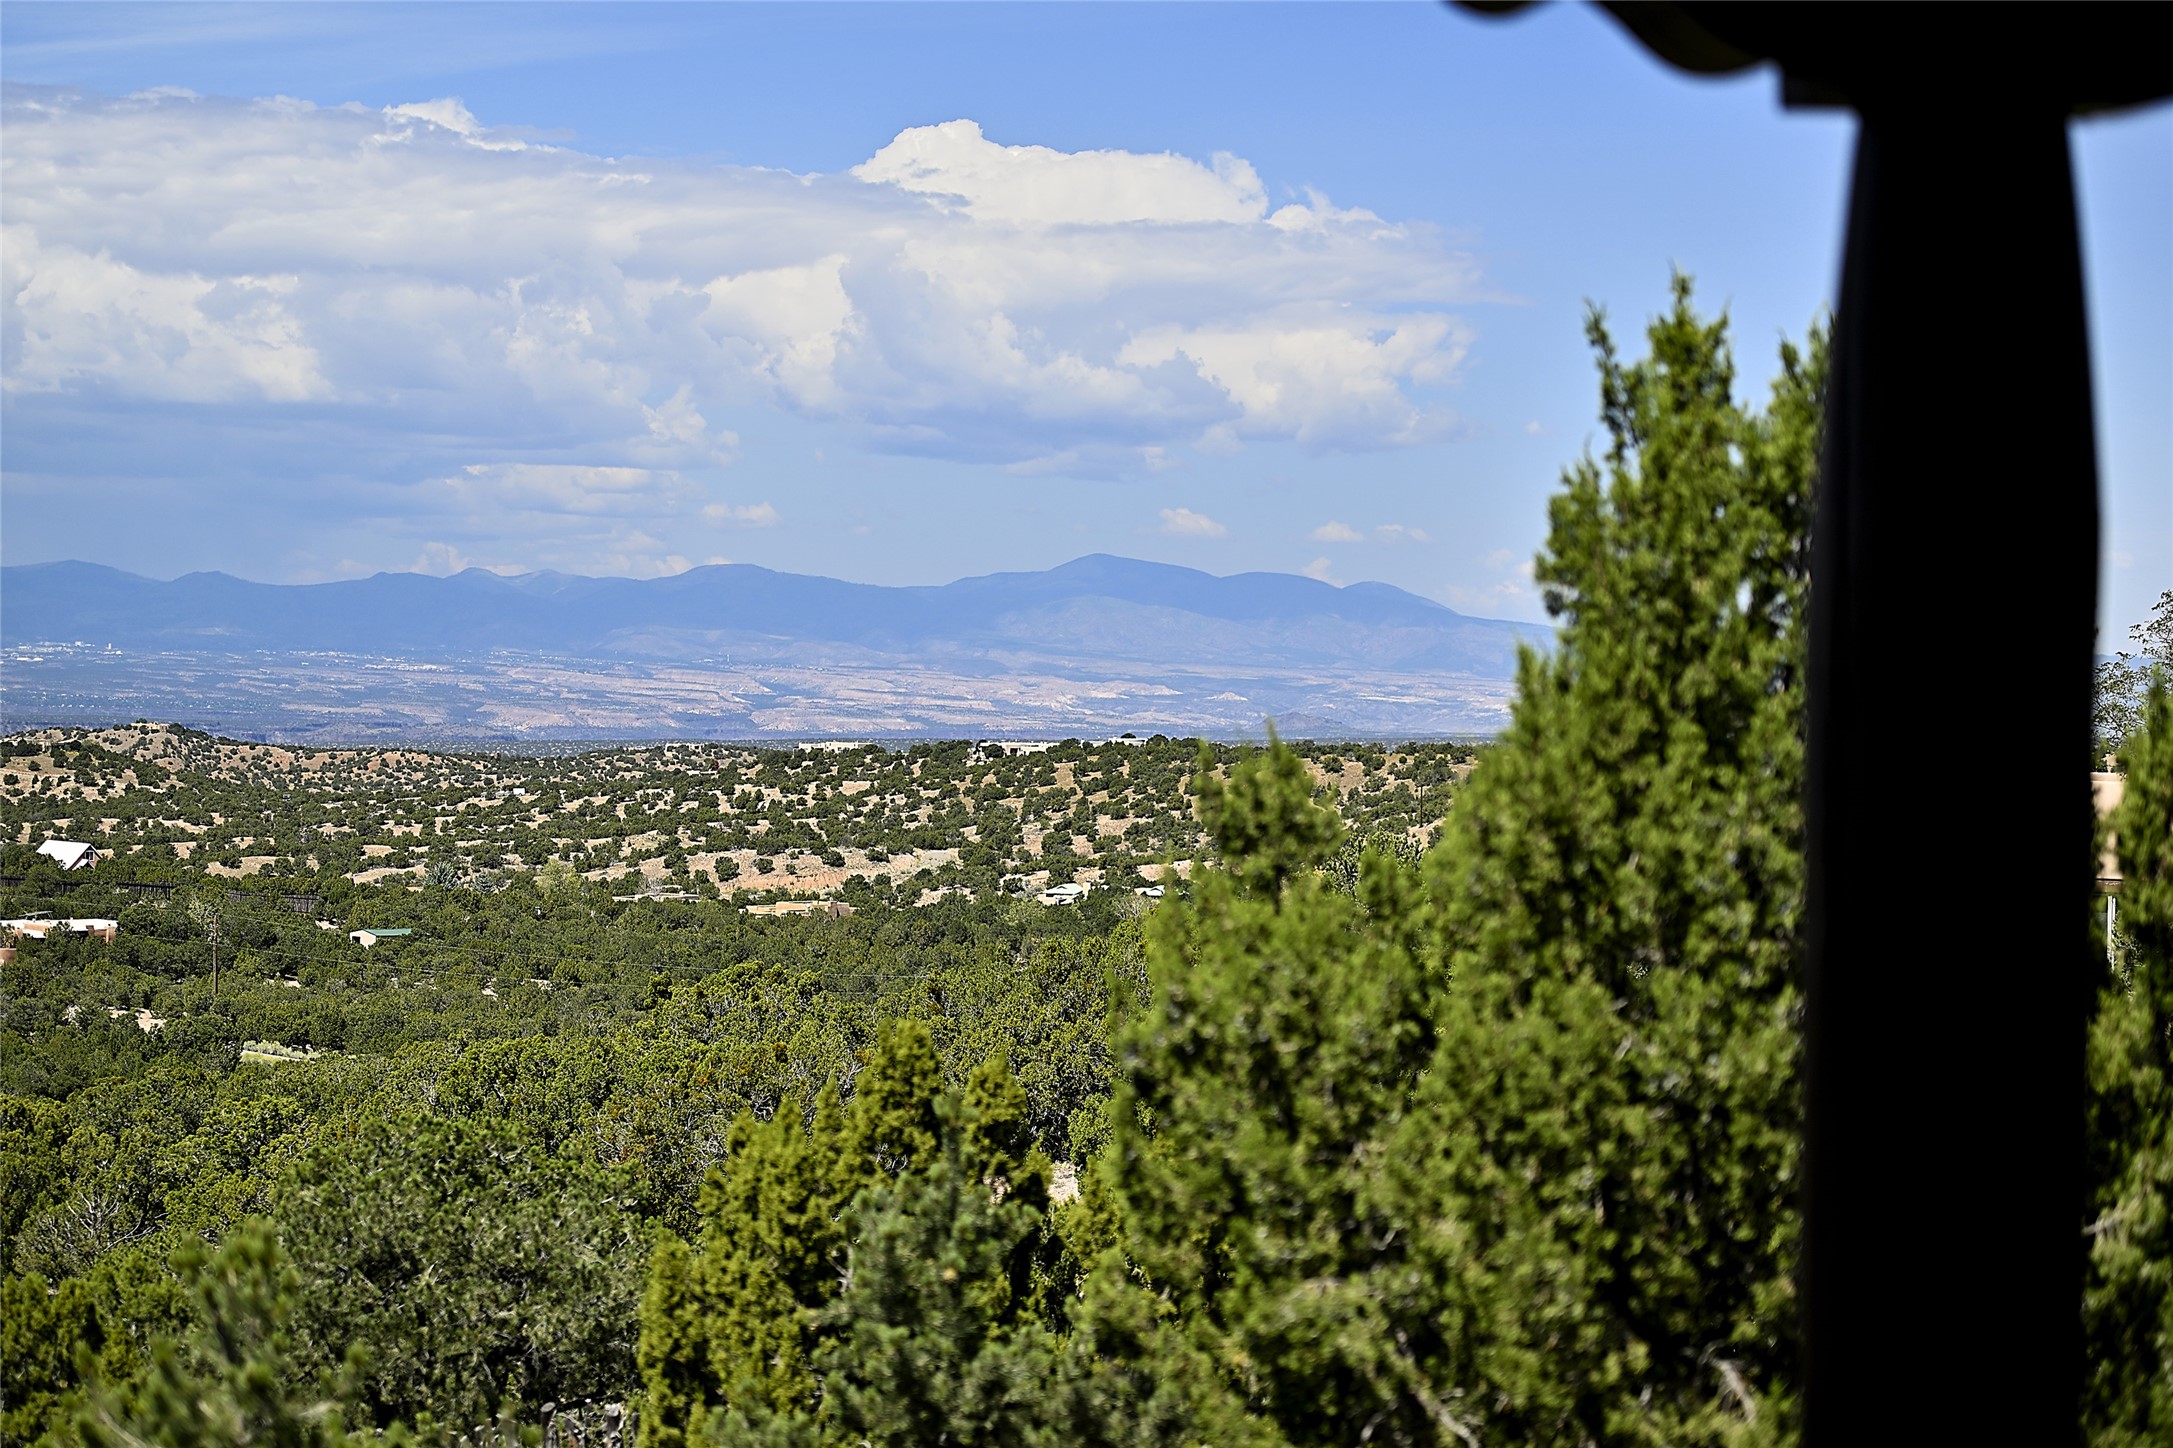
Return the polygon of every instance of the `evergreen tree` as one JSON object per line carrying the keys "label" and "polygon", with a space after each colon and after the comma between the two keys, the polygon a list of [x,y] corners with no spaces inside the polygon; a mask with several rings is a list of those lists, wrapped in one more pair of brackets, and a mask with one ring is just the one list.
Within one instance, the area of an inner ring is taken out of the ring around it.
{"label": "evergreen tree", "polygon": [[[942,1067],[925,1023],[901,1020],[886,1028],[857,1078],[849,1108],[832,1088],[820,1096],[810,1122],[791,1100],[766,1123],[746,1112],[733,1127],[726,1161],[711,1173],[701,1196],[703,1235],[698,1249],[667,1237],[655,1254],[641,1311],[637,1356],[651,1408],[642,1421],[643,1448],[668,1448],[718,1434],[736,1440],[799,1432],[793,1422],[811,1418],[823,1397],[817,1365],[845,1361],[826,1349],[845,1325],[831,1310],[851,1272],[847,1255],[849,1210],[869,1189],[928,1170],[945,1158],[948,1129]],[[965,1151],[983,1179],[1003,1170],[1045,1207],[1047,1165],[1024,1150],[1024,1097],[1001,1069],[977,1074],[968,1094],[984,1116],[953,1150]]]}
{"label": "evergreen tree", "polygon": [[934,1156],[863,1194],[851,1211],[847,1283],[824,1319],[831,1339],[823,1354],[822,1417],[849,1441],[908,1448],[931,1443],[1006,1445],[1048,1442],[1057,1342],[1044,1317],[1052,1243],[1046,1228],[1050,1166],[1026,1130],[1026,1099],[999,1057],[977,1069],[961,1097],[941,1099],[944,1127]]}
{"label": "evergreen tree", "polygon": [[1805,354],[1785,345],[1771,401],[1761,415],[1738,406],[1725,323],[1700,320],[1679,277],[1671,310],[1651,325],[1647,360],[1623,363],[1600,316],[1590,318],[1609,447],[1567,473],[1536,574],[1561,631],[1551,655],[1524,654],[1511,725],[1461,791],[1427,869],[1451,988],[1434,1015],[1437,1044],[1423,1095],[1394,1152],[1416,1274],[1445,1295],[1444,1334],[1454,1344],[1434,1391],[1456,1394],[1485,1440],[1527,1444],[1688,1443],[1791,1436],[1799,1141],[1797,956],[1801,915],[1801,708],[1808,539],[1825,360],[1821,335]]}
{"label": "evergreen tree", "polygon": [[1387,1149],[1432,1051],[1425,973],[1416,948],[1416,876],[1383,853],[1366,855],[1355,895],[1332,888],[1319,871],[1342,835],[1334,813],[1312,802],[1312,778],[1289,747],[1273,742],[1221,780],[1204,754],[1195,786],[1201,818],[1220,852],[1219,867],[1197,876],[1191,901],[1166,900],[1149,927],[1149,1005],[1119,1033],[1115,1142],[1099,1164],[1120,1207],[1124,1248],[1144,1287],[1104,1267],[1089,1298],[1097,1352],[1136,1355],[1131,1390],[1144,1417],[1175,1404],[1218,1441],[1431,1442],[1449,1411],[1428,1388],[1425,1367],[1437,1348],[1437,1298],[1408,1255],[1409,1234],[1386,1194]]}
{"label": "evergreen tree", "polygon": [[181,1337],[192,1321],[191,1300],[160,1255],[140,1248],[107,1255],[87,1274],[50,1283],[37,1272],[0,1281],[0,1446],[55,1448],[76,1444],[85,1378],[102,1385],[111,1401],[132,1402],[149,1370],[154,1342]]}
{"label": "evergreen tree", "polygon": [[2119,760],[2127,776],[2123,805],[2112,821],[2122,878],[2123,969],[2104,985],[2088,1038],[2089,1132],[2093,1184],[2084,1313],[2089,1365],[2083,1407],[2086,1436],[2097,1448],[2136,1448],[2173,1439],[2173,695],[2162,681],[2148,693]]}
{"label": "evergreen tree", "polygon": [[92,1371],[82,1429],[95,1448],[352,1448],[341,1423],[338,1402],[351,1382],[353,1368],[298,1389],[292,1371],[288,1327],[299,1292],[298,1278],[285,1262],[274,1233],[262,1222],[250,1222],[234,1233],[214,1256],[191,1247],[176,1255],[175,1267],[193,1295],[194,1328],[181,1342],[164,1336],[153,1343],[149,1369],[139,1390],[127,1394]]}
{"label": "evergreen tree", "polygon": [[379,1428],[432,1413],[462,1426],[486,1422],[504,1407],[622,1397],[633,1387],[632,1334],[640,1258],[639,1227],[624,1208],[625,1188],[615,1177],[576,1155],[548,1153],[501,1125],[397,1115],[363,1121],[351,1131],[332,1134],[302,1159],[274,1199],[282,1246],[300,1281],[286,1325],[300,1378],[335,1370],[354,1347],[365,1349],[370,1369],[358,1384],[360,1405]]}

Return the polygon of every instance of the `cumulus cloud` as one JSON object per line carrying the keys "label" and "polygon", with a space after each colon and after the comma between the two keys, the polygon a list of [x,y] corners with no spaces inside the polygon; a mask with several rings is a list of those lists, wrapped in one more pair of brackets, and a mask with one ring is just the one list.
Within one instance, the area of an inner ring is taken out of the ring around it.
{"label": "cumulus cloud", "polygon": [[1430,535],[1423,529],[1399,523],[1377,525],[1373,531],[1376,539],[1385,543],[1411,542],[1423,544],[1431,541]]}
{"label": "cumulus cloud", "polygon": [[[386,108],[385,115],[389,118],[404,118],[423,121],[454,133],[483,149],[524,150],[530,144],[523,139],[486,130],[459,98],[448,97],[429,101],[404,104]],[[192,93],[179,92],[184,98],[197,99]]]}
{"label": "cumulus cloud", "polygon": [[444,97],[379,110],[148,92],[120,99],[11,87],[4,105],[5,295],[0,334],[12,430],[81,425],[86,412],[157,445],[145,400],[183,404],[292,447],[265,475],[291,479],[337,428],[359,471],[406,481],[470,478],[572,511],[656,492],[658,478],[703,476],[737,457],[736,419],[770,408],[843,423],[874,448],[1062,472],[1166,467],[1170,449],[1226,450],[1260,439],[1342,450],[1401,446],[1442,436],[1452,420],[1440,393],[1464,364],[1473,333],[1451,309],[1481,293],[1475,264],[1432,231],[1310,196],[1271,208],[1268,184],[1242,159],[1002,144],[966,119],[904,131],[848,174],[820,175],[666,160],[623,161],[526,141]]}
{"label": "cumulus cloud", "polygon": [[1382,446],[1434,440],[1444,435],[1455,420],[1447,410],[1422,408],[1405,390],[1408,383],[1447,381],[1467,354],[1471,335],[1466,326],[1449,315],[1384,316],[1339,306],[1304,304],[1280,308],[1238,324],[1151,328],[1133,337],[1119,353],[1119,361],[1136,368],[1185,361],[1227,397],[1239,413],[1227,426],[1241,437],[1290,437],[1302,443],[1332,446],[1363,442]]}
{"label": "cumulus cloud", "polygon": [[692,485],[676,474],[631,467],[508,463],[470,464],[457,473],[437,480],[422,504],[471,516],[533,514],[648,518],[676,511],[693,491]]}
{"label": "cumulus cloud", "polygon": [[5,388],[12,392],[53,392],[102,386],[147,400],[204,403],[257,399],[294,403],[326,396],[319,355],[287,304],[300,283],[294,274],[205,276],[192,271],[151,271],[58,241],[46,242],[31,225],[0,225],[0,286],[4,286],[7,310]]}
{"label": "cumulus cloud", "polygon": [[1337,582],[1332,575],[1332,562],[1328,557],[1322,556],[1314,559],[1301,570],[1304,575],[1315,580],[1333,584]]}
{"label": "cumulus cloud", "polygon": [[433,541],[425,544],[407,571],[438,576],[448,576],[462,572],[471,566],[470,562],[455,545],[439,541]]}
{"label": "cumulus cloud", "polygon": [[1174,154],[1147,155],[1107,150],[1066,153],[1040,146],[999,144],[987,139],[976,121],[959,120],[909,129],[851,172],[864,181],[893,185],[959,208],[979,220],[1038,226],[1128,223],[1251,223],[1268,219],[1265,189],[1251,164],[1222,152],[1208,166]]}
{"label": "cumulus cloud", "polygon": [[[1354,543],[1362,541],[1362,536],[1356,529],[1345,523],[1331,520],[1312,530],[1309,536],[1315,541],[1327,543]],[[1323,564],[1327,560],[1318,560]]]}
{"label": "cumulus cloud", "polygon": [[1161,524],[1158,531],[1171,536],[1206,538],[1220,538],[1228,535],[1226,526],[1207,516],[1183,507],[1160,509]]}

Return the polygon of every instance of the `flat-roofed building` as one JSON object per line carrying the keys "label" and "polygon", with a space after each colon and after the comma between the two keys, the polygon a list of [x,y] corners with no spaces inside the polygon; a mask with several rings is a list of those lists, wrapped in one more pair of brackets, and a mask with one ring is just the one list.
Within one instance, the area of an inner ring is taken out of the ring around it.
{"label": "flat-roofed building", "polygon": [[755,904],[744,907],[744,913],[753,916],[792,916],[821,915],[833,918],[842,918],[854,915],[853,907],[842,901],[825,899],[821,900],[789,900]]}
{"label": "flat-roofed building", "polygon": [[69,933],[93,936],[110,944],[118,935],[118,920],[98,917],[56,918],[41,913],[21,918],[0,920],[0,933],[12,939],[17,938],[43,939],[54,933]]}

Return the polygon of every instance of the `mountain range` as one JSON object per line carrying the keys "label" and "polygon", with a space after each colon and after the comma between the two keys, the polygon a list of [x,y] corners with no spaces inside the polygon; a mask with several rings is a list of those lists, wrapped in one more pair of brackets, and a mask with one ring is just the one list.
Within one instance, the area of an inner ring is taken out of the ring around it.
{"label": "mountain range", "polygon": [[255,583],[214,571],[161,582],[96,564],[69,562],[0,568],[0,646],[67,640],[160,651],[333,651],[436,659],[504,650],[585,658],[715,659],[721,656],[773,657],[804,649],[947,658],[991,650],[1175,663],[1367,665],[1507,677],[1519,639],[1542,640],[1545,628],[1473,617],[1384,583],[1334,585],[1297,575],[1255,572],[1222,577],[1183,567],[1094,554],[1043,572],[997,573],[936,586],[887,587],[722,563],[650,580],[546,572],[503,576],[475,568],[446,578],[403,572],[304,586]]}
{"label": "mountain range", "polygon": [[[708,699],[691,725],[677,706],[662,709],[690,733],[757,735],[835,726],[881,733],[1003,732],[1138,722],[1208,730],[1255,729],[1264,715],[1316,717],[1335,732],[1454,732],[1494,723],[1522,641],[1546,646],[1546,627],[1474,617],[1384,583],[1338,586],[1292,574],[1225,575],[1097,554],[1042,572],[997,573],[936,586],[887,587],[722,563],[656,579],[599,578],[550,572],[505,576],[474,569],[445,578],[404,572],[312,585],[263,584],[206,572],[162,582],[92,563],[66,562],[0,568],[0,639],[10,674],[0,704],[8,722],[64,722],[98,709],[101,677],[139,713],[168,694],[253,720],[254,733],[356,727],[373,738],[401,728],[576,733],[608,722],[578,702],[554,718],[543,697],[656,697],[663,678]],[[419,704],[417,676],[399,664],[428,664],[465,682],[446,689],[485,698]],[[1123,699],[1161,701],[1135,721]],[[309,690],[335,690],[339,701],[308,703]],[[613,727],[641,715],[607,708]]]}

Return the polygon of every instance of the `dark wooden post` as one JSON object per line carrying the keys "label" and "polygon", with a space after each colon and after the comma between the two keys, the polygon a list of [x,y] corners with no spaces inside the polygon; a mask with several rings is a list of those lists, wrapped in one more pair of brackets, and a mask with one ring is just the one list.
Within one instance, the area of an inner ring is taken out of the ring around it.
{"label": "dark wooden post", "polygon": [[2098,532],[2088,354],[2064,108],[1991,108],[1917,96],[1865,102],[1851,202],[1814,556],[1810,707],[1805,1335],[1810,1442],[2074,1442],[2080,1365],[2082,1048],[2088,998],[2088,751]]}

